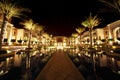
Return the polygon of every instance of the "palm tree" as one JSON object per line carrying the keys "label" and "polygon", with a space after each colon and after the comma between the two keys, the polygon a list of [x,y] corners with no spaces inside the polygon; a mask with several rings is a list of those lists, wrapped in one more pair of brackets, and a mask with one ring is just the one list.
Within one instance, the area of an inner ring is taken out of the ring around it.
{"label": "palm tree", "polygon": [[29,29],[29,37],[28,44],[28,48],[30,48],[31,39],[32,33],[33,31],[34,33],[36,29],[38,31],[39,29],[39,32],[43,30],[42,26],[39,26],[39,24],[32,21],[34,20],[30,19],[28,20],[26,20],[20,23],[20,24],[24,25],[24,26],[28,31]]}
{"label": "palm tree", "polygon": [[71,36],[75,38],[78,36],[78,33],[72,33],[72,35]]}
{"label": "palm tree", "polygon": [[90,15],[87,19],[86,17],[86,20],[81,23],[83,26],[88,28],[89,30],[90,43],[90,48],[92,48],[92,31],[94,27],[99,25],[100,24],[100,20],[102,20],[98,18],[96,14],[93,18],[91,12]]}
{"label": "palm tree", "polygon": [[2,21],[1,28],[0,41],[0,51],[2,48],[2,40],[4,32],[5,24],[6,26],[7,21],[10,21],[12,17],[14,17],[21,18],[19,17],[24,14],[21,13],[24,11],[28,11],[28,9],[23,8],[19,7],[14,4],[13,5],[10,1],[9,3],[9,0],[8,1],[6,0],[1,0],[0,3],[0,16],[2,16]]}
{"label": "palm tree", "polygon": [[48,39],[50,38],[50,35],[47,33],[45,32],[41,35]]}
{"label": "palm tree", "polygon": [[[34,32],[38,35],[36,35],[39,41],[40,43],[41,41],[41,37],[44,32],[44,30],[45,26],[37,24],[36,25],[36,26],[34,30]],[[39,45],[39,44],[38,43],[38,45]]]}
{"label": "palm tree", "polygon": [[72,33],[71,37],[72,35],[72,41],[75,46],[75,41],[78,35],[79,34],[75,32],[73,33]]}
{"label": "palm tree", "polygon": [[36,32],[39,37],[43,35],[42,34],[44,33],[44,30],[45,26],[37,24],[36,25],[34,31],[35,32]]}
{"label": "palm tree", "polygon": [[82,33],[86,30],[85,29],[84,27],[78,27],[77,29],[76,27],[76,32],[77,30],[79,37],[80,35],[80,45],[81,43],[81,37]]}
{"label": "palm tree", "polygon": [[120,13],[120,0],[98,0],[103,3],[107,6],[111,8]]}
{"label": "palm tree", "polygon": [[92,16],[90,12],[90,16],[84,21],[82,23],[83,26],[89,28],[89,32],[90,42],[90,51],[91,59],[93,62],[93,68],[94,72],[96,72],[95,65],[95,60],[93,56],[93,53],[91,49],[92,49],[92,31],[94,27],[99,25],[100,24],[100,20],[101,19],[97,18],[97,15],[93,17]]}

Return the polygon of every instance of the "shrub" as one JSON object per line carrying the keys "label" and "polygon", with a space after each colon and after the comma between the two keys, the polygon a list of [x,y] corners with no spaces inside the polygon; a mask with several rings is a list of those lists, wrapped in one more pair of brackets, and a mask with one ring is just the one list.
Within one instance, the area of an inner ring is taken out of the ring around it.
{"label": "shrub", "polygon": [[7,50],[0,50],[0,54],[6,54],[7,52]]}

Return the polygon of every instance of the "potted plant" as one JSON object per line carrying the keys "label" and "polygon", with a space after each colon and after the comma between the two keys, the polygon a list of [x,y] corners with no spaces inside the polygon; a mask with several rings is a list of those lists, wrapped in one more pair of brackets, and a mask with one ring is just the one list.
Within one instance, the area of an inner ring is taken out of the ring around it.
{"label": "potted plant", "polygon": [[20,45],[22,42],[21,38],[20,40],[17,41]]}
{"label": "potted plant", "polygon": [[8,39],[6,38],[4,38],[4,42],[7,43]]}
{"label": "potted plant", "polygon": [[103,42],[107,41],[105,39],[101,39],[102,43]]}
{"label": "potted plant", "polygon": [[16,40],[15,39],[11,39],[11,42],[14,44]]}

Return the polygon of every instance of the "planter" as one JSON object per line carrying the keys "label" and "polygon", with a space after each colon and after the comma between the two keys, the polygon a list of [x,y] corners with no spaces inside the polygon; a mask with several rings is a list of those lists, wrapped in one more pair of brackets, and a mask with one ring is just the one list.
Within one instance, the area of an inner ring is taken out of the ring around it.
{"label": "planter", "polygon": [[11,39],[11,42],[14,43],[15,43],[16,40],[15,39]]}
{"label": "planter", "polygon": [[22,42],[21,38],[20,40],[17,41],[20,45]]}
{"label": "planter", "polygon": [[0,50],[0,54],[6,54],[7,52],[7,50]]}
{"label": "planter", "polygon": [[7,40],[5,37],[4,42],[7,43],[8,39]]}

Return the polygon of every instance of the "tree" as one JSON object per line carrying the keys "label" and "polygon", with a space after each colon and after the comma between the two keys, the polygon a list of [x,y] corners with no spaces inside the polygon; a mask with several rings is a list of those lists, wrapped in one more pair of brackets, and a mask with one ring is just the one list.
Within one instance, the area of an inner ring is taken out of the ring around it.
{"label": "tree", "polygon": [[80,35],[80,45],[81,43],[81,37],[82,33],[86,30],[85,29],[84,27],[78,27],[77,29],[76,27],[76,32],[77,30],[79,37]]}
{"label": "tree", "polygon": [[42,38],[41,40],[41,36],[44,34],[44,30],[45,26],[37,24],[35,29],[34,30],[34,31],[36,34],[38,40],[38,47],[41,47],[39,45],[40,45]]}
{"label": "tree", "polygon": [[37,33],[38,38],[40,38],[44,32],[44,30],[45,26],[37,24],[36,25],[34,31],[35,32]]}
{"label": "tree", "polygon": [[89,29],[89,33],[90,43],[90,48],[92,48],[92,31],[94,27],[99,25],[100,24],[100,20],[102,20],[96,16],[98,15],[96,15],[92,17],[92,16],[91,12],[90,15],[87,19],[86,17],[86,20],[81,23],[83,26],[88,28]]}
{"label": "tree", "polygon": [[72,35],[72,43],[75,44],[75,40],[78,35],[78,33],[74,32],[76,33],[72,33],[71,37]]}
{"label": "tree", "polygon": [[29,20],[25,20],[22,22],[19,23],[25,26],[24,27],[28,30],[29,30],[29,34],[28,43],[28,48],[30,48],[31,39],[32,33],[33,31],[34,33],[36,29],[37,30],[42,31],[43,30],[42,26],[39,26],[39,24],[32,21],[34,20],[30,19]]}
{"label": "tree", "polygon": [[[108,13],[109,11],[109,15],[111,13],[113,14],[109,17],[113,19],[112,20],[120,19],[120,0],[97,0],[102,3],[106,6],[106,7],[99,10],[100,13],[103,12],[101,13],[105,12],[103,13],[107,12]],[[113,16],[113,17],[112,18],[112,16]]]}
{"label": "tree", "polygon": [[120,0],[98,0],[103,3],[110,8],[111,8],[120,13]]}
{"label": "tree", "polygon": [[89,28],[89,32],[90,42],[90,50],[91,60],[93,61],[93,65],[94,73],[96,71],[95,66],[95,58],[94,60],[93,55],[92,42],[92,31],[94,27],[99,25],[100,23],[100,19],[96,16],[98,15],[96,15],[92,17],[92,16],[91,12],[90,15],[87,19],[86,17],[86,20],[81,23],[83,26]]}
{"label": "tree", "polygon": [[72,35],[71,36],[75,38],[78,36],[78,33],[72,33]]}
{"label": "tree", "polygon": [[30,10],[26,8],[27,9],[20,7],[19,7],[14,3],[13,3],[8,0],[9,1],[5,0],[1,0],[0,3],[0,15],[2,18],[1,30],[0,39],[0,51],[2,48],[2,42],[4,31],[5,26],[8,20],[9,22],[12,18],[13,17],[21,18],[19,17],[24,14],[21,13],[24,11],[30,11]]}

